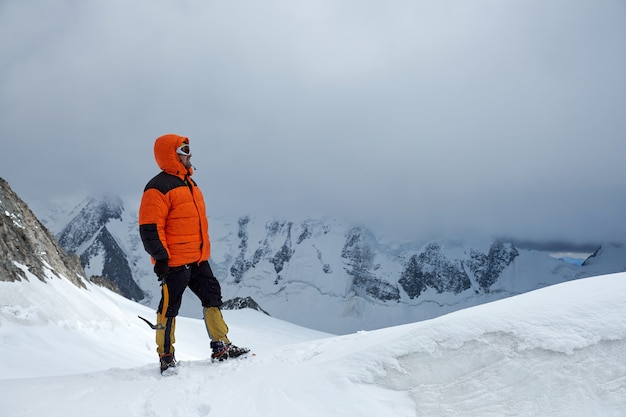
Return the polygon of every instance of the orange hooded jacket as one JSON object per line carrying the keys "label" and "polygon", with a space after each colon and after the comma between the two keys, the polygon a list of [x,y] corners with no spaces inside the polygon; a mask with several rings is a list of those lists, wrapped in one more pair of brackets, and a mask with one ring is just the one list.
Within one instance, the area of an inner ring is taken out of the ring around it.
{"label": "orange hooded jacket", "polygon": [[189,143],[188,138],[172,134],[168,134],[157,138],[154,145],[155,160],[162,171],[148,182],[144,190],[139,210],[139,221],[140,235],[145,249],[151,256],[153,261],[167,259],[170,267],[174,267],[208,260],[210,256],[210,241],[208,233],[208,222],[203,195],[195,182],[191,178],[193,168],[188,169],[181,163],[175,150],[184,143]]}

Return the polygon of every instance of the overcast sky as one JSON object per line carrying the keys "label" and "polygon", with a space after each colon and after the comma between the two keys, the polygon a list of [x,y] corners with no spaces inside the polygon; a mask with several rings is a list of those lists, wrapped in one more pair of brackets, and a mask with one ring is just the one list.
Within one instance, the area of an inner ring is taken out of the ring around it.
{"label": "overcast sky", "polygon": [[449,234],[511,235],[520,239],[589,242],[626,239],[626,3],[622,0],[395,0],[271,0],[0,1],[0,174],[24,200],[114,192],[125,198],[140,198],[145,183],[158,172],[152,150],[155,137],[169,132],[190,137],[196,180],[203,189],[210,216],[247,214],[298,218],[328,214],[365,223],[383,235],[402,240]]}

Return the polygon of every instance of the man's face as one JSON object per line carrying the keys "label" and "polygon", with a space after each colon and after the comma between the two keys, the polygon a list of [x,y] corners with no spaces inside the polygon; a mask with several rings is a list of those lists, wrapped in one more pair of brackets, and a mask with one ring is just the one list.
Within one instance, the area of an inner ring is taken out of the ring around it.
{"label": "man's face", "polygon": [[181,155],[179,153],[178,157],[181,162],[185,167],[186,168],[191,168],[192,166],[190,159],[191,159],[191,154],[187,155],[189,156]]}
{"label": "man's face", "polygon": [[185,167],[186,168],[191,168],[192,166],[190,159],[192,155],[191,155],[189,146],[187,142],[184,142],[177,150],[177,154],[181,162]]}

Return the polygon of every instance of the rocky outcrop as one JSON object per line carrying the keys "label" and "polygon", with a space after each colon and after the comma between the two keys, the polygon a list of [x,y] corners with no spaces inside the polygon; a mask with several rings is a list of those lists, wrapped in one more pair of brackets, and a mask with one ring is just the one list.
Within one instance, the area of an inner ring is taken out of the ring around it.
{"label": "rocky outcrop", "polygon": [[35,216],[24,201],[15,194],[4,179],[0,178],[0,281],[18,281],[27,278],[25,272],[17,265],[22,265],[42,281],[57,276],[66,278],[79,287],[85,287],[84,279],[85,273],[76,256],[69,255],[60,247],[55,239],[47,229]]}
{"label": "rocky outcrop", "polygon": [[496,283],[501,274],[505,268],[512,264],[515,258],[519,256],[518,250],[510,243],[506,244],[496,240],[491,246],[488,253],[484,254],[473,250],[471,252],[471,260],[465,262],[468,268],[472,271],[481,290],[485,292],[489,292],[492,285]]}
{"label": "rocky outcrop", "polygon": [[222,304],[221,308],[224,310],[239,310],[243,309],[248,308],[261,312],[269,316],[269,313],[262,309],[255,300],[250,297],[246,297],[242,298],[241,297],[237,297],[227,301]]}
{"label": "rocky outcrop", "polygon": [[411,299],[419,297],[422,292],[429,288],[433,289],[438,293],[449,292],[457,294],[470,288],[471,284],[470,278],[464,269],[462,261],[454,259],[448,259],[442,251],[439,243],[432,243],[426,246],[422,253],[412,255],[409,260],[398,281],[404,290]]}
{"label": "rocky outcrop", "polygon": [[519,253],[512,244],[495,241],[490,247],[487,253],[483,253],[474,249],[469,250],[469,259],[450,259],[446,256],[439,243],[432,243],[427,245],[423,252],[411,255],[398,281],[410,299],[416,299],[425,291],[430,288],[440,294],[446,292],[457,294],[472,288],[472,280],[477,283],[478,287],[477,291],[489,292],[492,285],[496,283],[505,269],[512,264]]}

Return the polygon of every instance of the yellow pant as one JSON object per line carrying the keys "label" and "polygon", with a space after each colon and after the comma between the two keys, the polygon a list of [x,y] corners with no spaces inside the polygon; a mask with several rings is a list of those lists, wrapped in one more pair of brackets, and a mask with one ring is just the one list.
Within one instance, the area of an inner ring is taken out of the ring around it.
{"label": "yellow pant", "polygon": [[[157,317],[158,326],[156,332],[157,353],[161,356],[174,353],[176,317],[166,317],[159,314]],[[227,336],[229,330],[227,325],[224,320],[220,309],[216,307],[206,307],[204,310],[204,318],[205,326],[209,336],[212,341],[221,341],[228,344],[230,342]]]}
{"label": "yellow pant", "polygon": [[208,262],[204,261],[198,264],[192,264],[171,269],[162,286],[162,295],[157,313],[157,328],[156,335],[157,351],[160,356],[174,353],[176,318],[182,301],[183,293],[188,286],[201,301],[204,307],[203,312],[206,329],[211,341],[221,341],[225,343],[230,343],[227,334],[229,329],[224,320],[220,309],[221,301],[221,291],[219,283],[213,274]]}
{"label": "yellow pant", "polygon": [[[157,350],[159,357],[174,353],[174,344],[176,341],[176,317],[167,317],[157,314],[157,321],[158,325],[156,335]],[[228,328],[219,308],[215,307],[204,307],[204,324],[211,340],[214,341],[221,341],[225,343],[231,343],[228,339]]]}
{"label": "yellow pant", "polygon": [[163,316],[157,315],[157,321],[158,321],[156,333],[157,352],[161,358],[161,356],[174,353],[175,333],[176,318],[174,317],[168,318]]}
{"label": "yellow pant", "polygon": [[203,309],[204,315],[204,319],[206,328],[210,338],[213,341],[221,341],[225,343],[231,343],[227,337],[228,331],[228,327],[223,318],[221,311],[218,307],[206,307]]}

